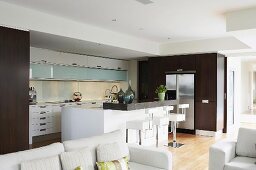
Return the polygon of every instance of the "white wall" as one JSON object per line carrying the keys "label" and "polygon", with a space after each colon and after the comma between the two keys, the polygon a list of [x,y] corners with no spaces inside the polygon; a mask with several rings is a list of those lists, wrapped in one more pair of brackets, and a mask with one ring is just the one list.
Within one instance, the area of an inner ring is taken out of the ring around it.
{"label": "white wall", "polygon": [[63,101],[68,99],[72,99],[72,97],[73,93],[78,91],[82,93],[83,99],[81,100],[100,100],[104,99],[106,89],[111,89],[112,85],[117,85],[120,90],[120,83],[118,82],[87,82],[67,81],[30,81],[30,86],[36,87],[35,88],[37,92],[37,101],[40,102],[59,101]]}
{"label": "white wall", "polygon": [[[241,94],[242,94],[240,88],[241,90],[241,61],[239,57],[228,57],[227,60],[227,82],[228,80],[227,84],[229,84],[229,73],[230,75],[231,71],[234,71],[234,122],[236,126],[238,126],[240,122],[240,118],[241,110],[241,101],[242,103]],[[227,116],[228,122],[230,118],[231,119],[230,113],[229,112],[229,108],[228,110],[227,108],[228,112]],[[227,96],[229,96],[229,86],[227,86]],[[228,98],[227,98],[227,100],[231,100]],[[228,132],[229,130],[230,126],[229,128],[228,126]],[[227,101],[228,104],[229,101]]]}
{"label": "white wall", "polygon": [[252,85],[253,81],[253,69],[252,62],[248,61],[249,62],[241,62],[241,113],[249,111],[251,109],[253,98],[253,93],[252,89],[253,89]]}

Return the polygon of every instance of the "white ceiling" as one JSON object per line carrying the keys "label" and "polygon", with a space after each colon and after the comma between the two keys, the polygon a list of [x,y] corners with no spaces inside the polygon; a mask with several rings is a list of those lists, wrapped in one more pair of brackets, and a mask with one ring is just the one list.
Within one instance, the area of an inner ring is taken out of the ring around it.
{"label": "white ceiling", "polygon": [[[223,37],[227,36],[226,30],[225,13],[229,11],[255,6],[256,6],[256,0],[151,0],[154,2],[146,5],[142,4],[135,0],[53,0],[1,0],[8,3],[12,3],[43,12],[67,18],[88,24],[94,25],[99,27],[126,34],[161,43],[187,41]],[[116,21],[112,21],[112,19],[116,19]]]}
{"label": "white ceiling", "polygon": [[47,49],[66,52],[81,54],[85,54],[90,55],[107,57],[111,58],[126,59],[131,59],[135,58],[148,56],[152,56],[152,54],[145,53],[127,49],[96,43],[69,38],[50,34],[33,31],[30,31],[30,43],[32,47],[44,48]]}

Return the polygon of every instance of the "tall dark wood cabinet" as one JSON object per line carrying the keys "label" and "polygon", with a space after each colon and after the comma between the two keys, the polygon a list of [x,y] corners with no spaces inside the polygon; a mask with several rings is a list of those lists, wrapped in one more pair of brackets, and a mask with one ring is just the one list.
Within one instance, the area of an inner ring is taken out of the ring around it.
{"label": "tall dark wood cabinet", "polygon": [[148,93],[149,99],[154,100],[157,96],[154,92],[157,86],[161,84],[166,84],[165,76],[167,71],[195,71],[195,129],[201,130],[212,131],[218,131],[224,129],[224,73],[224,65],[225,56],[217,53],[207,53],[205,54],[200,54],[182,55],[162,57],[155,57],[149,58],[148,63],[148,72],[146,73],[149,78],[148,85]]}
{"label": "tall dark wood cabinet", "polygon": [[196,93],[195,97],[196,105],[195,103],[196,119],[196,124],[195,122],[196,129],[202,130],[213,131],[218,131],[224,129],[224,56],[216,53],[210,54],[203,54],[197,55],[196,60]]}
{"label": "tall dark wood cabinet", "polygon": [[28,97],[29,83],[29,51],[30,43],[29,32],[4,27],[0,27],[0,76],[1,80],[0,85],[0,92],[1,96],[0,105],[0,154],[2,154],[28,149],[29,147],[29,101]]}

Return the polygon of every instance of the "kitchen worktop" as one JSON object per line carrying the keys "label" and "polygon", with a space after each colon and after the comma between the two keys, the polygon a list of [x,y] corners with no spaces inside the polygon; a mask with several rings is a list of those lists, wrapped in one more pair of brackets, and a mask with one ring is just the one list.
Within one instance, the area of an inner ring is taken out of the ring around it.
{"label": "kitchen worktop", "polygon": [[106,110],[110,109],[111,110],[120,110],[125,111],[136,110],[150,108],[166,106],[172,105],[176,105],[177,103],[177,101],[175,100],[163,100],[165,101],[160,101],[144,102],[134,102],[130,104],[116,103],[103,103],[103,109]]}
{"label": "kitchen worktop", "polygon": [[92,103],[90,104],[97,103],[102,103],[106,101],[104,100],[82,100],[84,101],[76,102],[67,102],[61,101],[45,102],[39,102],[35,104],[28,104],[32,106],[34,105],[35,106],[50,105],[54,105],[69,104],[80,105],[86,103]]}

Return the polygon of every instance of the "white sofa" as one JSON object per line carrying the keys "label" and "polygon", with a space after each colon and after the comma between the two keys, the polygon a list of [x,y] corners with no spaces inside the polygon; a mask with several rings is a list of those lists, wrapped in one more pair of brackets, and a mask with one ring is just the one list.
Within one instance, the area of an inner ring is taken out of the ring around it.
{"label": "white sofa", "polygon": [[237,142],[229,141],[222,141],[218,142],[210,147],[209,154],[209,170],[256,170],[256,130],[252,129],[240,128],[239,130]]}
{"label": "white sofa", "polygon": [[[66,141],[62,143],[55,143],[44,147],[13,153],[2,155],[0,155],[0,170],[20,170],[20,164],[25,161],[37,159],[41,159],[50,157],[61,154],[63,152],[76,150],[84,148],[88,148],[91,150],[93,157],[93,162],[96,163],[96,147],[100,144],[115,142],[118,142],[124,139],[121,131],[116,131],[114,132],[89,138],[80,139],[76,140]],[[171,153],[165,150],[154,148],[145,147],[134,145],[128,145],[130,157],[130,161],[129,164],[130,170],[172,170],[172,157]]]}

